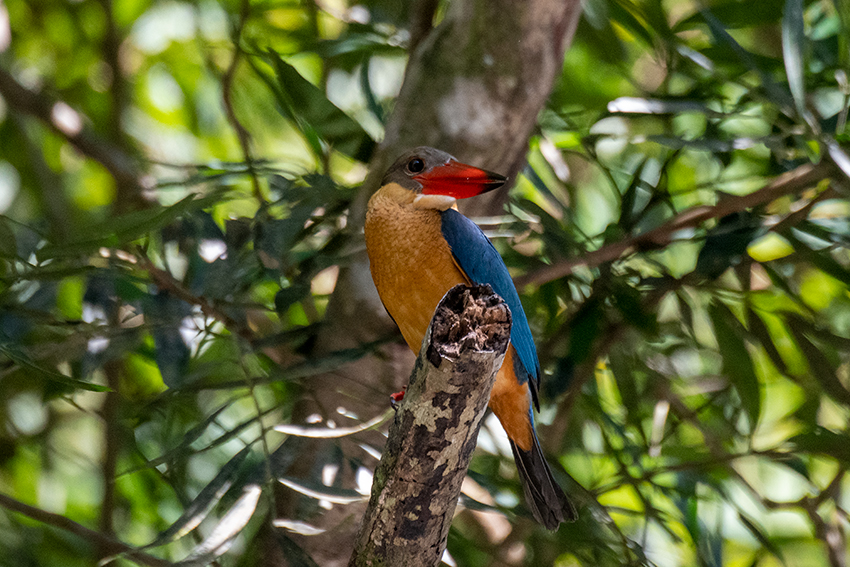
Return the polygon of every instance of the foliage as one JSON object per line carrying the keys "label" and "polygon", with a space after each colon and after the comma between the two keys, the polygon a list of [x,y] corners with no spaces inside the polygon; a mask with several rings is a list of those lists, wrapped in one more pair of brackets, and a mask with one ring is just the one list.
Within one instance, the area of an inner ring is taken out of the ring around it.
{"label": "foliage", "polygon": [[[355,261],[360,236],[347,230],[347,214],[399,87],[407,55],[406,2],[187,2],[6,0],[12,40],[0,54],[0,412],[0,507],[0,565],[88,565],[98,559],[149,544],[137,563],[250,564],[268,528],[292,565],[314,564],[292,533],[308,533],[320,510],[362,500],[363,486],[287,477],[298,450],[276,451],[282,440],[324,435],[342,464],[350,442],[383,416],[325,415],[344,427],[309,429],[293,411],[315,375],[341,373],[386,341],[313,354],[338,272]],[[529,142],[528,165],[512,191],[507,215],[492,226],[497,246],[517,277],[545,370],[541,437],[580,506],[581,520],[552,534],[530,523],[498,425],[488,420],[469,476],[485,490],[467,491],[447,548],[455,565],[845,565],[850,452],[850,218],[847,116],[850,97],[850,4],[845,0],[663,2],[648,0],[590,0],[557,85]],[[277,479],[289,490],[314,496],[299,518],[274,518]],[[10,90],[12,82],[53,102],[43,108]],[[44,511],[78,522],[72,528]]]}

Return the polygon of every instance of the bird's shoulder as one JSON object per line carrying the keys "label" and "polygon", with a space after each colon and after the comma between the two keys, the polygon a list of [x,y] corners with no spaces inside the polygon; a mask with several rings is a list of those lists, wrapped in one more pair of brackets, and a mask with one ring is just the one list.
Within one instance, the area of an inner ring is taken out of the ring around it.
{"label": "bird's shoulder", "polygon": [[529,325],[512,278],[501,256],[477,224],[455,210],[447,210],[441,214],[441,229],[458,266],[474,284],[489,284],[510,308],[512,315],[511,341],[518,354],[520,363],[525,375],[532,383],[532,392],[536,400],[536,388],[539,383],[540,369],[535,346]]}

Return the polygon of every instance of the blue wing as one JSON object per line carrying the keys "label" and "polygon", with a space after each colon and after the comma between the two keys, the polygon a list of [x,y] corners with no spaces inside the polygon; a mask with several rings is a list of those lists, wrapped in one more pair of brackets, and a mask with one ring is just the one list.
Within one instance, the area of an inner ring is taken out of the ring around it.
{"label": "blue wing", "polygon": [[512,317],[511,342],[517,352],[519,360],[515,365],[516,377],[522,381],[529,380],[533,396],[536,404],[540,377],[540,367],[532,335],[517,292],[510,275],[500,255],[477,225],[454,209],[448,209],[442,213],[441,230],[458,264],[474,284],[489,284],[497,294],[504,299],[511,311]]}

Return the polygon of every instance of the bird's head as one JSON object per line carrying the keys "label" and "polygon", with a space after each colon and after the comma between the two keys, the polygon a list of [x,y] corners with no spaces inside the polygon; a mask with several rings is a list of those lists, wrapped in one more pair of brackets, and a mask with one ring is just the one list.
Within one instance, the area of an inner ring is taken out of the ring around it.
{"label": "bird's head", "polygon": [[448,153],[425,146],[415,148],[400,156],[388,170],[382,181],[382,186],[395,184],[414,194],[413,205],[418,208],[445,210],[453,206],[456,200],[478,195],[502,186],[506,180],[504,176],[459,162]]}

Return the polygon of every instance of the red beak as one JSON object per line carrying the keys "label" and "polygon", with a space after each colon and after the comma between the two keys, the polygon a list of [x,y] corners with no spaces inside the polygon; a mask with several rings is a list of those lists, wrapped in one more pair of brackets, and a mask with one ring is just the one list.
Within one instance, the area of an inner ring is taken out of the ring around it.
{"label": "red beak", "polygon": [[435,167],[428,171],[412,177],[420,183],[423,187],[422,193],[428,195],[443,195],[461,199],[478,195],[502,186],[506,180],[504,176],[452,160],[443,165]]}

